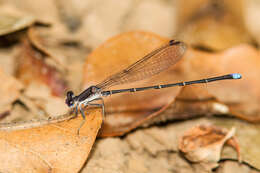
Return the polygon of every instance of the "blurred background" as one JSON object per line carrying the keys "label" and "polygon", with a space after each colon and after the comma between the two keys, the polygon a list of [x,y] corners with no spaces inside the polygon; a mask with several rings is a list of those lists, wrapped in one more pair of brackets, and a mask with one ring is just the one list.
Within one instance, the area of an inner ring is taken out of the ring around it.
{"label": "blurred background", "polygon": [[1,12],[8,11],[14,14],[20,13],[33,16],[39,21],[52,23],[57,35],[67,35],[75,39],[79,39],[87,46],[95,47],[109,38],[119,33],[132,30],[141,30],[150,31],[169,38],[178,38],[195,46],[202,47],[206,49],[219,50],[227,48],[240,43],[252,43],[257,44],[260,39],[259,33],[260,24],[259,20],[260,10],[259,12],[260,2],[257,0],[160,0],[126,0],[122,1],[112,0],[90,0],[86,1],[74,0],[39,1],[27,0],[22,1],[16,0],[1,0]]}
{"label": "blurred background", "polygon": [[[202,77],[232,72],[241,72],[244,79],[231,83],[217,83],[208,87],[203,86],[201,91],[209,90],[215,96],[204,94],[211,99],[216,97],[222,102],[215,101],[221,104],[230,111],[228,115],[251,122],[260,122],[259,68],[260,20],[260,0],[85,0],[21,0],[0,0],[0,81],[4,81],[0,87],[0,122],[14,122],[57,116],[67,112],[68,108],[64,101],[65,94],[69,89],[77,93],[81,92],[87,85],[94,83],[96,78],[105,79],[112,65],[118,66],[102,59],[106,55],[113,60],[118,58],[108,55],[114,55],[106,46],[113,43],[113,51],[123,56],[128,51],[124,50],[120,53],[120,41],[116,42],[106,42],[102,49],[97,50],[105,41],[116,35],[129,31],[148,31],[156,34],[141,34],[140,40],[134,40],[139,44],[151,39],[156,42],[135,52],[129,49],[135,55],[147,53],[169,39],[178,39],[188,44],[188,53],[181,64],[168,75],[167,82],[198,79]],[[110,138],[99,140],[88,168],[91,172],[100,167],[108,173],[112,164],[111,170],[118,170],[122,172],[133,169],[139,164],[140,168],[139,172],[149,172],[149,166],[154,166],[151,170],[155,172],[167,172],[168,168],[172,171],[186,167],[190,172],[194,172],[186,160],[181,160],[176,153],[177,147],[176,137],[179,131],[183,131],[183,126],[169,123],[168,126],[160,126],[134,132],[125,138]],[[239,133],[242,139],[242,154],[248,156],[246,161],[256,167],[260,168],[259,157],[259,141],[252,142],[259,137],[260,132],[259,127],[236,120],[239,127],[243,123],[245,131]],[[160,100],[163,104],[152,106],[151,99],[147,98],[146,105],[151,110],[147,110],[147,116],[160,109],[167,103],[172,101],[179,92],[174,89],[174,96],[167,93],[156,99]],[[215,172],[229,172],[229,167],[234,167],[233,173],[239,171],[257,172],[244,163],[243,171],[237,162],[230,162],[228,166],[220,169]],[[122,117],[117,119],[111,117],[114,122],[113,130],[125,122],[127,122],[121,129],[126,129],[132,124],[126,121],[135,119]],[[197,99],[204,109],[203,116],[217,112],[207,112],[209,106],[200,102],[201,94],[197,95],[186,90],[186,96]],[[231,127],[234,119],[227,121],[224,117],[215,124],[222,126],[224,121],[229,123],[226,127]],[[192,106],[189,105],[180,111],[194,115],[193,109],[187,110]],[[165,135],[164,144],[160,143],[161,133]],[[170,153],[166,152],[160,155],[161,150],[168,151],[168,146],[172,147]],[[151,140],[151,144],[143,144],[143,139]],[[199,123],[192,124],[192,119],[190,124],[186,124],[185,129]],[[136,140],[140,142],[140,147],[134,148]],[[114,153],[120,153],[118,159],[114,159]],[[143,105],[133,101],[132,104],[142,107]],[[105,162],[103,166],[98,162],[104,158]],[[139,101],[143,104],[144,92]],[[127,108],[129,104],[125,102],[123,106]],[[145,114],[141,111],[136,117]],[[99,62],[104,69],[98,68]],[[172,111],[176,110],[173,103]],[[119,106],[116,101],[113,106]],[[93,51],[100,52],[93,55]],[[248,147],[249,142],[253,147]],[[118,99],[120,103],[124,99]],[[137,124],[132,130],[141,124]],[[157,159],[161,159],[158,165]],[[169,114],[174,115],[170,110]],[[125,65],[123,60],[121,65]],[[223,107],[218,107],[220,111]],[[253,149],[248,152],[248,148]]]}

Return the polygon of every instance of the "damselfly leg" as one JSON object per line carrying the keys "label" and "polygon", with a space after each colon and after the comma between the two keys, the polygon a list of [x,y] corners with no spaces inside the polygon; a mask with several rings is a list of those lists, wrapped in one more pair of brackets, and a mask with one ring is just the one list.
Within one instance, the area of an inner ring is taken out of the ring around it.
{"label": "damselfly leg", "polygon": [[85,123],[86,121],[86,117],[84,111],[85,110],[83,110],[81,105],[83,104],[81,102],[79,105],[80,112],[82,116],[83,119],[77,131],[78,136],[79,134],[79,132],[81,128]]}
{"label": "damselfly leg", "polygon": [[[105,111],[104,102],[103,98],[98,98],[91,101],[91,102],[96,101],[100,100],[101,102],[101,104],[95,103],[91,103],[89,102],[85,103],[84,102],[80,104],[79,104],[78,108],[80,109],[80,113],[81,113],[83,119],[77,131],[78,136],[80,131],[80,130],[83,125],[85,124],[86,120],[86,116],[84,112],[84,108],[85,109],[90,106],[101,108],[102,108],[102,112],[103,122],[105,118]],[[82,106],[82,105],[84,105],[83,109]]]}

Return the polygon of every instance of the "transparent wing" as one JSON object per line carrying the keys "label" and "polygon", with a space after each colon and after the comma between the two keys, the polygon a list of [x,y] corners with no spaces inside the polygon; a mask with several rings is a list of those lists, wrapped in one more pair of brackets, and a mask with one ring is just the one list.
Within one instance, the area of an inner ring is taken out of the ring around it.
{"label": "transparent wing", "polygon": [[136,62],[125,69],[115,74],[110,76],[106,79],[97,85],[97,87],[103,89],[108,88],[115,85],[124,84],[133,82],[148,78],[165,70],[174,64],[181,58],[185,51],[186,47],[184,43],[183,42],[175,41],[172,40],[167,44],[155,50]]}

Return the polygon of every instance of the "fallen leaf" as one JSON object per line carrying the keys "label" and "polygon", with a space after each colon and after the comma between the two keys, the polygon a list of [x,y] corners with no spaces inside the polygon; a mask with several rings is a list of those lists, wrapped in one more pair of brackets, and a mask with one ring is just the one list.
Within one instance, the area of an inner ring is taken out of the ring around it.
{"label": "fallen leaf", "polygon": [[[258,124],[253,124],[239,120],[227,118],[223,119],[224,118],[216,118],[218,119],[214,119],[210,120],[213,125],[229,129],[233,127],[237,128],[236,129],[236,135],[235,135],[239,144],[241,156],[243,162],[248,164],[257,169],[260,170],[260,158],[259,160],[260,155],[260,151],[259,147],[260,143],[260,140],[258,140],[260,133],[260,125]],[[229,148],[224,148],[223,152],[222,153],[222,159],[237,159],[237,155],[232,151],[232,153]]]}
{"label": "fallen leaf", "polygon": [[40,31],[44,29],[39,29],[39,27],[30,27],[27,32],[28,38],[31,44],[49,58],[51,58],[55,63],[55,67],[66,72],[67,68],[66,64],[66,60],[65,55],[58,52],[53,49],[53,48],[57,46],[57,43],[54,41],[46,38],[51,37],[49,36],[43,35]]}
{"label": "fallen leaf", "polygon": [[[192,49],[189,49],[180,62],[175,67],[175,71],[169,71],[167,75],[172,76],[172,82],[176,81],[173,79],[179,79],[179,81],[184,81],[203,78],[211,76],[215,76],[223,74],[238,72],[242,74],[242,79],[237,81],[222,81],[201,86],[213,95],[209,97],[207,95],[204,99],[215,97],[218,99],[212,102],[210,107],[207,103],[203,104],[194,102],[187,102],[183,105],[183,109],[177,109],[173,101],[173,104],[165,103],[165,107],[158,107],[148,112],[143,111],[139,116],[136,112],[122,112],[121,115],[115,112],[108,116],[101,131],[101,136],[107,136],[122,135],[122,134],[150,121],[145,121],[153,117],[156,119],[171,119],[173,120],[177,118],[182,119],[187,115],[186,118],[202,115],[223,114],[234,116],[241,119],[255,123],[260,122],[259,108],[260,98],[258,90],[260,82],[257,76],[260,72],[258,67],[260,66],[259,56],[259,52],[251,46],[245,45],[241,45],[219,53],[208,53]],[[191,95],[187,89],[187,96],[191,98],[203,92],[203,90],[195,91]],[[121,102],[118,99],[118,104],[126,101],[122,97]],[[171,94],[173,95],[167,94],[174,99],[177,95]],[[200,111],[202,107],[206,107],[205,111]],[[174,114],[178,112],[178,116]],[[205,96],[202,93],[201,97]],[[136,102],[140,103],[137,99]]]}
{"label": "fallen leaf", "polygon": [[125,115],[113,116],[107,116],[104,124],[101,129],[100,134],[101,137],[110,136],[121,136],[134,129],[141,126],[146,126],[162,122],[170,121],[175,120],[183,120],[192,118],[196,117],[218,115],[224,115],[228,114],[230,110],[228,106],[218,101],[213,95],[209,94],[204,86],[198,86],[187,86],[183,87],[174,100],[170,103],[165,105],[164,107],[157,111],[152,112],[149,114],[145,114],[140,116],[137,114],[125,112]]}
{"label": "fallen leaf", "polygon": [[22,30],[34,24],[36,20],[35,19],[34,17],[30,16],[14,16],[10,14],[1,14],[0,21],[0,36],[1,36],[16,32],[17,31]]}
{"label": "fallen leaf", "polygon": [[[84,89],[94,84],[95,85],[114,73],[119,71],[125,68],[153,50],[166,43],[168,40],[152,33],[144,32],[140,32],[130,32],[119,35],[109,40],[102,45],[90,54],[86,60],[84,71],[84,79],[83,77]],[[178,90],[170,89],[156,91],[152,90],[149,92],[140,92],[135,94],[129,93],[125,93],[105,98],[106,114],[114,120],[109,122],[109,124],[113,123],[117,126],[120,122],[124,123],[130,121],[133,117],[142,119],[153,112],[160,109],[166,104],[173,100],[173,96],[177,94]],[[165,72],[148,79],[131,84],[112,87],[113,89],[134,87],[141,86],[147,86],[159,83],[156,81],[169,81],[173,77],[168,75]],[[109,120],[105,120],[104,127]]]}
{"label": "fallen leaf", "polygon": [[79,90],[82,84],[83,67],[86,54],[89,54],[91,48],[83,46],[79,40],[73,36],[66,34],[58,34],[55,32],[53,32],[53,27],[38,27],[32,26],[34,27],[30,27],[27,33],[28,38],[33,47],[37,49],[40,52],[45,55],[46,61],[54,67],[63,73],[63,75],[68,83],[71,90]]}
{"label": "fallen leaf", "polygon": [[31,107],[28,109],[27,105],[25,106],[22,104],[28,104],[23,102],[22,103],[16,102],[11,106],[10,107],[10,111],[5,116],[1,117],[1,123],[11,123],[26,121],[30,121],[32,119],[36,118],[34,113],[35,112],[30,109]]}
{"label": "fallen leaf", "polygon": [[27,40],[25,40],[21,49],[21,53],[19,57],[17,57],[18,64],[17,71],[17,76],[19,80],[20,80],[27,86],[32,82],[36,81],[46,85],[51,89],[53,95],[58,96],[63,96],[64,93],[67,87],[66,82],[62,74],[57,69],[50,65],[45,62],[44,61],[44,56],[39,52],[32,48],[30,44]]}
{"label": "fallen leaf", "polygon": [[[80,131],[80,135],[77,135],[77,130],[82,120],[81,116],[68,120],[63,120],[69,117],[58,117],[55,119],[44,120],[22,124],[10,124],[0,125],[0,169],[1,172],[33,172],[37,173],[44,172],[78,172],[84,164],[88,156],[96,137],[98,131],[102,122],[101,110],[87,110],[86,122]],[[40,127],[38,123],[42,124]]]}
{"label": "fallen leaf", "polygon": [[[114,95],[105,99],[106,118],[100,133],[101,136],[111,136],[122,135],[139,126],[149,122],[148,120],[157,116],[157,119],[184,119],[201,115],[224,114],[233,113],[233,109],[228,107],[225,103],[238,104],[242,102],[240,97],[241,91],[240,85],[247,85],[246,80],[244,84],[240,81],[225,81],[212,84],[204,85],[204,89],[209,89],[209,93],[215,93],[211,96],[208,94],[204,95],[205,91],[193,91],[193,95],[187,94],[191,99],[194,96],[198,98],[195,102],[177,103],[172,103],[178,92],[179,88],[171,88],[159,90],[151,90],[148,92],[130,93]],[[97,84],[113,73],[117,72],[133,63],[166,41],[158,36],[151,33],[140,32],[130,32],[119,35],[109,40],[90,54],[86,61],[84,71],[84,88]],[[226,62],[225,57],[227,57],[228,51],[232,51],[232,57],[242,56],[242,54],[231,50],[218,54],[201,52],[190,49],[187,52],[177,65],[158,75],[134,84],[130,84],[113,87],[113,89],[137,87],[140,86],[146,86],[171,83],[197,79],[224,74],[236,72],[241,72],[243,77],[244,73],[238,69],[234,70]],[[199,95],[207,102],[200,102],[196,103],[199,99]],[[180,104],[179,109],[175,107]],[[220,98],[218,101],[214,97]],[[189,93],[188,88],[185,92]],[[248,95],[245,91],[244,96]],[[237,87],[233,87],[235,83]],[[244,78],[247,78],[246,73]],[[224,63],[227,65],[222,65]]]}
{"label": "fallen leaf", "polygon": [[[258,67],[260,66],[259,51],[251,46],[247,45],[240,45],[229,49],[223,52],[217,53],[209,53],[192,49],[189,49],[182,59],[178,64],[177,68],[180,68],[183,73],[178,75],[185,80],[201,78],[209,76],[216,76],[222,74],[235,73],[239,73],[243,76],[241,80],[231,81],[222,81],[209,84],[207,86],[208,91],[218,98],[218,100],[225,104],[229,106],[231,114],[239,118],[244,119],[251,122],[259,122],[260,118],[259,111],[260,96],[258,90],[260,86],[260,81],[258,77],[257,77],[260,72]],[[172,77],[178,74],[172,73]]]}
{"label": "fallen leaf", "polygon": [[[185,132],[181,139],[179,141],[179,149],[184,155],[187,159],[193,162],[202,164],[204,165],[206,169],[210,170],[218,166],[218,161],[220,160],[221,156],[221,151],[223,147],[224,144],[229,140],[234,140],[235,128],[233,128],[229,131],[224,131],[226,130],[210,125],[201,125],[192,128]],[[241,161],[240,154],[240,150],[238,144],[236,149],[238,156],[238,160]]]}
{"label": "fallen leaf", "polygon": [[24,86],[18,80],[11,76],[6,74],[0,69],[0,79],[2,82],[0,88],[0,93],[1,97],[0,102],[0,113],[6,112],[10,107],[13,102],[18,99],[21,94],[21,90],[22,90]]}

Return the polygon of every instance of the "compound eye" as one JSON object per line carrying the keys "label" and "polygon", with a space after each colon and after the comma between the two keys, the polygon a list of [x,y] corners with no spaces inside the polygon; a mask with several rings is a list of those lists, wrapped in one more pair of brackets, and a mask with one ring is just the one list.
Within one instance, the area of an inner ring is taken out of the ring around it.
{"label": "compound eye", "polygon": [[74,95],[72,91],[68,91],[67,93],[67,97],[70,98],[72,98]]}
{"label": "compound eye", "polygon": [[74,95],[72,91],[68,91],[67,94],[66,103],[68,106],[72,106],[74,102],[73,97]]}

